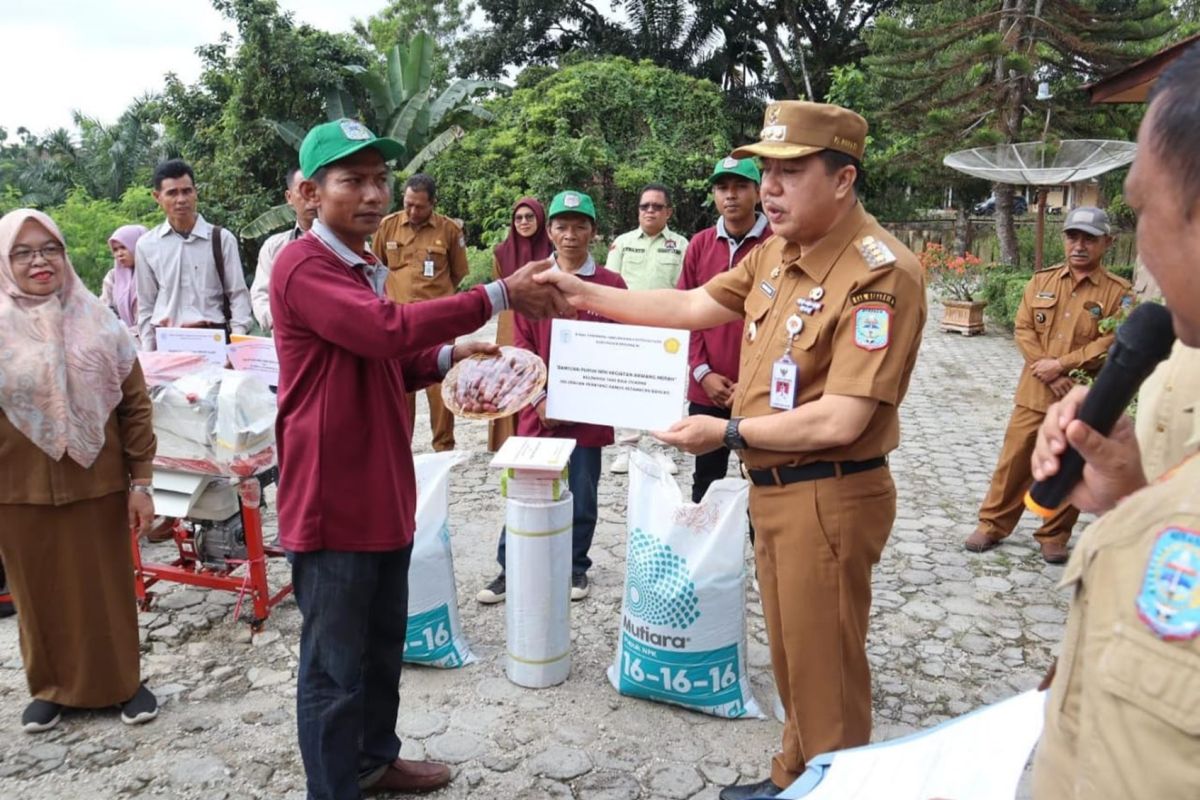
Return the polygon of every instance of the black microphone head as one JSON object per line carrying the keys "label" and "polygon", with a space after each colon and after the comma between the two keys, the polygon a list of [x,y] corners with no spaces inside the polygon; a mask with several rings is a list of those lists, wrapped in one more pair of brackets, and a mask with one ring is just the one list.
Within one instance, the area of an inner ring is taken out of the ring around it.
{"label": "black microphone head", "polygon": [[1170,313],[1165,306],[1151,301],[1138,305],[1118,328],[1116,334],[1116,346],[1135,354],[1137,359],[1144,363],[1157,364],[1168,357],[1176,337]]}

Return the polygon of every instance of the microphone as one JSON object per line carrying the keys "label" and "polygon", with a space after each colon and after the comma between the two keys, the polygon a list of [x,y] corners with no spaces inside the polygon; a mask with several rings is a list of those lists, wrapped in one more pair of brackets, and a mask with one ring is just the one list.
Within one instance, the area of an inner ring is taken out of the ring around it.
{"label": "microphone", "polygon": [[[1105,436],[1109,433],[1144,381],[1161,361],[1168,357],[1175,339],[1170,312],[1163,306],[1156,303],[1144,303],[1135,308],[1119,328],[1105,363],[1083,402],[1077,418]],[[1060,456],[1058,472],[1043,481],[1036,481],[1026,495],[1025,504],[1028,509],[1045,519],[1052,516],[1082,477],[1085,460],[1072,446]]]}

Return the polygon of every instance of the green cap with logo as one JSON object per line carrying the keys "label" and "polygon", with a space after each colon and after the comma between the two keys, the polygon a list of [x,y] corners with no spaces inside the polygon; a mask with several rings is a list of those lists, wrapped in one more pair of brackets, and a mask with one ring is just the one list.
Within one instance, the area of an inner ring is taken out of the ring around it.
{"label": "green cap with logo", "polygon": [[711,175],[707,180],[710,185],[714,183],[722,176],[729,175],[744,178],[757,184],[761,184],[761,172],[752,158],[744,158],[740,159],[729,156],[717,161]]}
{"label": "green cap with logo", "polygon": [[590,196],[585,193],[572,190],[568,190],[559,193],[552,199],[547,215],[547,220],[565,213],[579,213],[596,221],[596,214],[594,204]]}
{"label": "green cap with logo", "polygon": [[301,171],[305,179],[309,179],[317,170],[369,147],[376,148],[387,162],[404,156],[405,148],[401,143],[391,138],[378,137],[358,120],[344,118],[315,126],[308,131],[300,147],[299,158]]}

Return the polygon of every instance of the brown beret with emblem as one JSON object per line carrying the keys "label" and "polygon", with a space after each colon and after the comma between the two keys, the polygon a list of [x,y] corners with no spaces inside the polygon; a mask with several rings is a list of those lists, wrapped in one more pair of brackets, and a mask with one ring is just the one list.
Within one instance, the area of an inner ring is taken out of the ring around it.
{"label": "brown beret with emblem", "polygon": [[731,155],[736,158],[755,156],[783,159],[800,158],[825,149],[838,151],[862,160],[869,125],[861,115],[839,106],[801,101],[776,101],[767,106],[759,142],[736,148]]}

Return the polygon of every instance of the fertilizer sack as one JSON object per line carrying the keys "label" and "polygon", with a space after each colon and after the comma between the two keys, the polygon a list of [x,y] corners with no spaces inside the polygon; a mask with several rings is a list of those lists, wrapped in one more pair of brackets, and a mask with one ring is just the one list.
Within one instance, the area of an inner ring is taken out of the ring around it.
{"label": "fertilizer sack", "polygon": [[469,452],[451,451],[414,456],[417,491],[416,527],[409,573],[409,593],[407,631],[403,657],[405,662],[441,668],[456,668],[475,661],[463,633],[457,605],[457,592],[448,521],[448,484],[451,470],[471,457]]}
{"label": "fertilizer sack", "polygon": [[684,501],[678,485],[661,462],[636,450],[631,456],[629,478],[627,564],[620,633],[615,660],[608,670],[609,681],[621,694],[669,703],[723,718],[762,717],[751,691],[747,672],[744,579],[744,549],[748,487],[745,481],[725,479],[714,482],[699,505]]}

